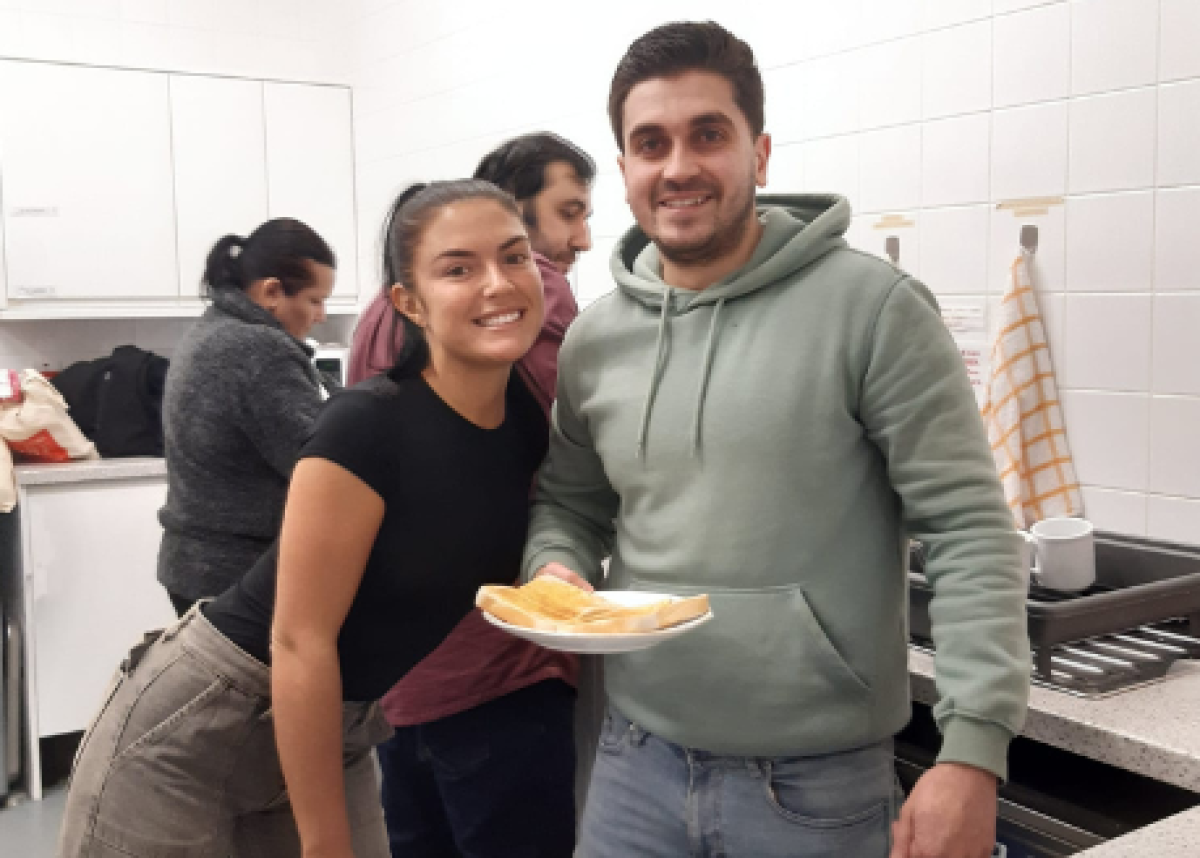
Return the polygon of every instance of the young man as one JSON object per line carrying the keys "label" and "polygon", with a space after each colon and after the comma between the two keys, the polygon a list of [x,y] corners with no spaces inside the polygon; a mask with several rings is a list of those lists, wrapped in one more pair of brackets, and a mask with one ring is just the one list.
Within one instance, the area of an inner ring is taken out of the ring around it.
{"label": "young man", "polygon": [[[1030,662],[1025,629],[1019,544],[961,359],[927,289],[890,265],[846,247],[849,204],[835,195],[754,199],[766,179],[771,144],[764,132],[762,81],[749,46],[715,24],[680,23],[654,29],[633,43],[614,75],[609,105],[630,207],[637,222],[613,254],[618,289],[581,314],[564,342],[550,455],[541,471],[524,572],[599,583],[601,559],[612,555],[605,588],[710,595],[715,620],[675,641],[604,661],[609,707],[576,853],[584,857],[722,855],[738,858],[790,856],[985,858],[994,844],[997,780],[1005,776],[1007,746],[1023,722]],[[890,740],[909,718],[905,573],[909,537],[928,546],[941,701],[934,711],[944,737],[939,762],[922,778],[898,815]]]}
{"label": "young man", "polygon": [[[554,395],[558,349],[566,328],[579,312],[566,276],[579,254],[592,247],[588,219],[591,213],[590,188],[595,175],[595,162],[582,150],[557,135],[543,132],[513,138],[486,155],[480,162],[473,177],[491,182],[515,196],[531,240],[545,289],[545,323],[541,335],[518,369],[544,407],[549,408]],[[390,369],[403,342],[403,331],[388,297],[381,291],[361,316],[352,338],[347,381],[350,385]]]}

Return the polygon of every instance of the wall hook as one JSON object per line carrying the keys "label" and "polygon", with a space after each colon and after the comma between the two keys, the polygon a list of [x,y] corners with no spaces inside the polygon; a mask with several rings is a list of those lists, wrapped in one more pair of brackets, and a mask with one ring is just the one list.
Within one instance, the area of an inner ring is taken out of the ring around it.
{"label": "wall hook", "polygon": [[1038,226],[1027,224],[1022,226],[1020,234],[1020,244],[1023,249],[1031,254],[1036,253],[1038,248],[1039,236]]}
{"label": "wall hook", "polygon": [[891,235],[886,237],[885,242],[885,252],[890,259],[893,265],[899,265],[900,251],[900,241],[899,236]]}

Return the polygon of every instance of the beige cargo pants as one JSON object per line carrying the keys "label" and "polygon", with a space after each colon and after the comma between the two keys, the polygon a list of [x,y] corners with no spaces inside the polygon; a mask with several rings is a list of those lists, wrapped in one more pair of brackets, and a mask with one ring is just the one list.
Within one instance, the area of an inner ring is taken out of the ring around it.
{"label": "beige cargo pants", "polygon": [[[60,858],[300,858],[301,849],[276,750],[270,704],[270,670],[219,634],[195,607],[173,627],[145,639],[122,664],[94,722],[83,739],[70,782],[60,844]],[[344,706],[345,793],[356,858],[390,858],[371,749],[391,733],[376,704],[355,704]]]}

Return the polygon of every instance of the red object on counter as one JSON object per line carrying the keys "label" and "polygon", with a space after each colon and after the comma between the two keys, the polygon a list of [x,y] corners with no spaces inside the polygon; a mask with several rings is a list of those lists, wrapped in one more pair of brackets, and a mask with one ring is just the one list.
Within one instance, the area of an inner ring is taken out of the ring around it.
{"label": "red object on counter", "polygon": [[59,444],[48,430],[42,430],[23,440],[17,441],[9,439],[7,443],[12,452],[26,461],[36,463],[61,463],[69,461],[71,458],[66,449]]}

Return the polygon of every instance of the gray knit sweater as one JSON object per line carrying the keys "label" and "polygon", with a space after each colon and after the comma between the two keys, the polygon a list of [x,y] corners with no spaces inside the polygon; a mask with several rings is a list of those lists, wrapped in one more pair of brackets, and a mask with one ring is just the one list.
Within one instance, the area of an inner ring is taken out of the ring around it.
{"label": "gray knit sweater", "polygon": [[169,493],[159,516],[164,532],[158,559],[158,579],[171,593],[191,600],[216,596],[241,577],[278,536],[289,476],[322,404],[319,379],[311,361],[311,349],[285,332],[275,318],[240,291],[222,291],[182,341],[173,358],[165,387],[163,417]]}

